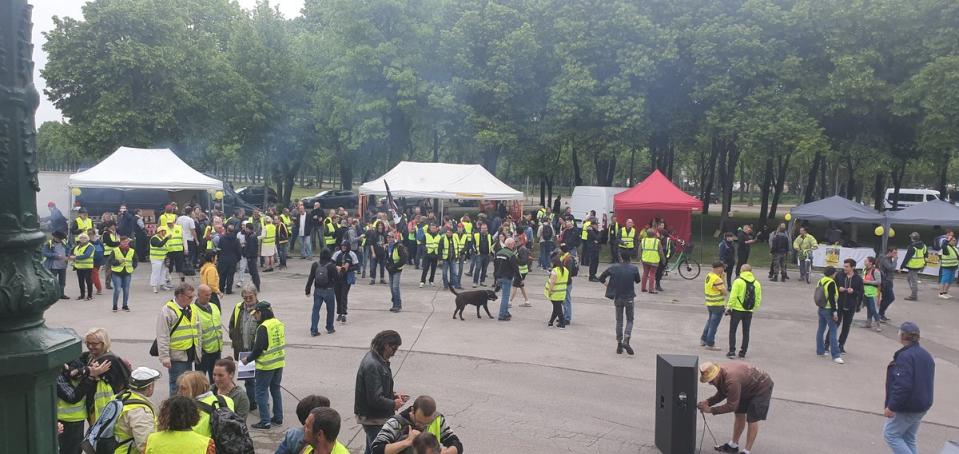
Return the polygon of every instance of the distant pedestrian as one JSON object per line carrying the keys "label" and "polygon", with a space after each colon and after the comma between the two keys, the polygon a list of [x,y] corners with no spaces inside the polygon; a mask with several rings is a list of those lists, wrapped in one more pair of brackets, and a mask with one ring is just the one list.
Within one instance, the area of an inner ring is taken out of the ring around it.
{"label": "distant pedestrian", "polygon": [[893,361],[887,366],[885,392],[884,416],[887,418],[884,429],[884,438],[894,454],[918,454],[917,435],[922,418],[933,404],[935,377],[935,363],[933,357],[919,344],[920,336],[919,326],[912,322],[905,322],[899,328],[899,341],[904,346],[894,354]]}
{"label": "distant pedestrian", "polygon": [[786,233],[786,224],[780,224],[775,232],[769,238],[770,253],[772,257],[769,274],[769,278],[774,282],[778,280],[786,281],[788,277],[786,269],[787,259],[790,249],[789,239]]}
{"label": "distant pedestrian", "polygon": [[738,358],[744,358],[747,352],[750,338],[750,327],[753,313],[758,310],[761,304],[762,296],[761,284],[757,281],[751,270],[751,266],[747,264],[742,264],[739,275],[733,284],[726,307],[726,313],[730,316],[729,339],[729,349],[726,356],[732,359],[736,354],[737,343],[736,338],[738,327],[741,323],[743,328],[742,343],[738,354]]}
{"label": "distant pedestrian", "polygon": [[655,277],[663,255],[663,246],[655,229],[650,228],[646,230],[646,237],[640,241],[641,247],[641,258],[643,266],[643,273],[641,287],[641,291],[653,294],[657,293],[655,282]]}
{"label": "distant pedestrian", "polygon": [[485,287],[488,267],[494,252],[493,247],[494,240],[488,229],[488,225],[484,222],[479,222],[480,231],[473,234],[473,247],[474,255],[473,260],[472,277],[473,283],[472,287],[475,288],[480,285]]}
{"label": "distant pedestrian", "polygon": [[226,224],[224,234],[220,235],[217,246],[219,250],[217,254],[217,269],[220,281],[219,284],[220,291],[226,294],[232,294],[234,285],[234,277],[236,273],[239,261],[243,260],[241,244],[232,224]]}
{"label": "distant pedestrian", "polygon": [[117,309],[118,298],[121,292],[123,296],[122,305],[122,310],[129,312],[129,304],[130,287],[132,279],[132,275],[138,263],[134,248],[131,247],[129,238],[122,235],[119,239],[119,245],[112,250],[112,256],[109,260],[107,265],[111,271],[111,278],[113,282],[113,302],[112,311],[117,313]]}
{"label": "distant pedestrian", "polygon": [[707,274],[704,285],[705,305],[707,309],[708,317],[701,338],[701,346],[703,346],[708,350],[720,350],[715,345],[715,336],[725,311],[725,296],[729,293],[723,277],[725,269],[723,262],[714,262],[712,265],[712,270]]}
{"label": "distant pedestrian", "polygon": [[514,277],[512,285],[514,289],[510,297],[510,303],[521,292],[525,301],[519,306],[524,307],[531,307],[530,301],[525,288],[525,281],[529,272],[529,268],[532,263],[532,259],[531,254],[526,245],[527,243],[525,235],[520,235],[516,252],[516,257],[518,268],[518,274]]}
{"label": "distant pedestrian", "polygon": [[177,386],[176,381],[181,374],[194,369],[194,365],[200,360],[199,325],[197,314],[193,311],[194,287],[188,283],[181,283],[176,288],[172,299],[168,301],[161,309],[156,322],[156,337],[158,357],[161,363],[168,371],[170,395],[176,394]]}
{"label": "distant pedestrian", "polygon": [[79,300],[93,300],[93,285],[92,274],[94,266],[94,247],[90,242],[89,235],[82,233],[77,236],[77,245],[73,248],[72,253],[68,256],[68,260],[73,262],[73,266],[76,272],[80,291],[80,295],[76,298]]}
{"label": "distant pedestrian", "polygon": [[846,353],[844,347],[849,334],[855,314],[861,309],[864,290],[862,278],[855,271],[856,261],[852,258],[844,260],[843,272],[836,275],[836,283],[838,287],[839,295],[837,300],[839,321],[841,329],[838,342],[842,354]]}
{"label": "distant pedestrian", "polygon": [[389,283],[391,295],[391,312],[399,312],[402,308],[402,302],[400,288],[401,275],[404,265],[408,261],[409,256],[397,233],[389,236],[388,244],[384,252],[386,261],[385,265],[389,275]]}
{"label": "distant pedestrian", "polygon": [[515,241],[511,238],[507,238],[504,243],[504,247],[497,251],[494,258],[494,276],[497,288],[501,291],[501,299],[498,317],[498,321],[507,321],[511,320],[511,315],[509,311],[509,302],[513,279],[519,276],[518,262],[515,251]]}
{"label": "distant pedestrian", "polygon": [[918,296],[918,287],[919,281],[918,274],[925,268],[927,251],[926,245],[922,242],[920,236],[917,232],[910,233],[911,244],[906,248],[906,254],[902,262],[901,269],[908,271],[907,279],[910,289],[910,296],[906,297],[905,300],[916,301]]}
{"label": "distant pedestrian", "polygon": [[320,260],[312,264],[304,292],[308,297],[313,290],[313,304],[311,313],[310,334],[314,337],[320,334],[318,327],[320,316],[320,311],[324,303],[326,304],[326,329],[328,334],[334,334],[335,291],[334,291],[338,270],[336,266],[332,261],[330,251],[324,248],[320,252]]}
{"label": "distant pedestrian", "polygon": [[800,280],[810,284],[810,275],[812,260],[812,251],[818,248],[818,244],[816,240],[812,235],[808,233],[806,227],[799,227],[799,234],[793,242],[793,248],[796,252],[797,257],[799,264],[800,276]]}
{"label": "distant pedestrian", "polygon": [[596,273],[598,268],[600,244],[600,240],[599,223],[593,222],[585,229],[584,250],[589,270],[588,280],[591,282],[597,282],[598,280]]}
{"label": "distant pedestrian", "polygon": [[214,365],[221,358],[223,344],[221,311],[218,305],[212,304],[213,291],[208,285],[202,284],[197,287],[197,298],[193,305],[192,309],[198,321],[199,330],[198,335],[200,341],[202,354],[197,369],[207,373],[208,381],[212,382]]}
{"label": "distant pedestrian", "polygon": [[246,267],[246,271],[250,274],[252,282],[259,292],[260,288],[260,279],[258,271],[258,260],[259,256],[258,239],[254,231],[254,224],[249,222],[244,224],[244,233],[245,243],[242,254],[245,259]]}
{"label": "distant pedestrian", "polygon": [[637,242],[636,244],[637,235],[637,231],[634,226],[634,221],[631,219],[627,219],[625,226],[621,227],[620,228],[617,234],[617,242],[618,252],[620,257],[625,254],[629,254],[631,261],[634,256],[635,257]]}
{"label": "distant pedestrian", "polygon": [[882,275],[882,280],[880,296],[879,313],[880,320],[883,324],[891,320],[886,316],[886,312],[895,299],[894,290],[894,277],[896,273],[898,250],[893,246],[888,248],[885,255],[879,260],[879,268]]}
{"label": "distant pedestrian", "polygon": [[570,279],[569,270],[564,264],[559,255],[554,254],[552,258],[552,270],[546,282],[544,293],[545,297],[552,303],[552,311],[547,326],[552,327],[557,320],[559,329],[565,329],[566,326],[563,306],[567,293],[567,287]]}
{"label": "distant pedestrian", "polygon": [[835,281],[836,269],[828,265],[823,272],[824,276],[818,281],[814,296],[818,309],[818,325],[816,339],[817,356],[823,357],[828,350],[834,362],[838,364],[844,364],[838,342],[838,330],[837,323],[839,319],[838,310],[838,301],[839,293],[838,286]]}
{"label": "distant pedestrian", "polygon": [[[254,340],[259,323],[253,316],[258,299],[256,288],[248,283],[241,291],[242,300],[236,304],[233,308],[228,325],[228,332],[233,350],[233,357],[239,360],[243,353],[250,352],[253,347]],[[256,377],[243,380],[251,411],[256,410],[255,384]]]}
{"label": "distant pedestrian", "polygon": [[45,268],[57,277],[59,289],[59,299],[70,299],[65,295],[67,258],[66,234],[62,231],[56,229],[49,240],[43,245],[41,250],[42,254],[45,258],[44,263]]}
{"label": "distant pedestrian", "polygon": [[356,278],[355,271],[359,264],[359,260],[352,247],[350,240],[346,239],[341,241],[340,248],[332,255],[331,260],[336,267],[337,272],[334,282],[334,289],[336,304],[337,321],[345,324],[347,320],[348,310],[348,300],[350,289],[356,282]]}
{"label": "distant pedestrian", "polygon": [[726,283],[727,289],[732,287],[732,277],[735,267],[735,258],[736,254],[734,241],[735,237],[732,232],[726,232],[718,247],[718,252],[719,260],[724,264],[726,279]]}
{"label": "distant pedestrian", "polygon": [[751,245],[757,241],[754,236],[752,226],[748,224],[740,229],[737,235],[736,252],[736,276],[740,274],[742,266],[747,263],[749,258]]}
{"label": "distant pedestrian", "polygon": [[385,423],[390,418],[409,400],[409,396],[394,392],[394,382],[389,360],[395,355],[402,344],[401,336],[396,331],[386,330],[379,333],[372,339],[370,349],[362,359],[356,376],[355,388],[354,412],[356,416],[355,421],[362,426],[366,437],[366,447],[365,454],[371,454],[374,441]]}
{"label": "distant pedestrian", "polygon": [[878,310],[878,304],[881,297],[881,284],[883,279],[882,274],[878,269],[875,257],[869,257],[864,259],[863,282],[863,301],[867,310],[867,319],[864,328],[873,328],[873,322],[875,322],[874,327],[877,332],[881,332],[881,320]]}
{"label": "distant pedestrian", "polygon": [[959,266],[959,251],[956,247],[957,241],[955,237],[950,235],[947,242],[942,248],[940,256],[939,298],[944,299],[948,299],[952,297],[948,293],[951,286],[955,281],[956,277],[956,271]]}
{"label": "distant pedestrian", "polygon": [[638,268],[630,263],[630,254],[623,254],[618,262],[603,272],[597,279],[606,286],[605,297],[614,301],[616,325],[615,331],[617,342],[616,354],[621,354],[625,350],[627,354],[633,355],[634,351],[630,345],[630,341],[634,318],[635,284],[641,283],[641,276]]}

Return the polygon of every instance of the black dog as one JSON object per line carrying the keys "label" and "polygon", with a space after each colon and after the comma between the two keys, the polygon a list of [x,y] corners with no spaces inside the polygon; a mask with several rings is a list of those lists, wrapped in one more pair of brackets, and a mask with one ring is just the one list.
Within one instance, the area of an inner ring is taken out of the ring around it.
{"label": "black dog", "polygon": [[481,319],[480,306],[485,310],[491,320],[493,317],[487,307],[488,301],[494,301],[499,298],[493,290],[476,290],[457,293],[451,285],[449,289],[456,297],[455,301],[456,305],[453,315],[453,319],[457,319],[457,312],[461,320],[465,320],[462,315],[466,305],[474,305],[477,309],[477,317]]}

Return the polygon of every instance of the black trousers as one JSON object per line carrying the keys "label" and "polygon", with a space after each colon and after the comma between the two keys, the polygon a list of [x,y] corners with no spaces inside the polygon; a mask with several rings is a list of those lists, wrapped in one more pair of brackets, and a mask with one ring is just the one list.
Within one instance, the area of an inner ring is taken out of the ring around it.
{"label": "black trousers", "polygon": [[563,326],[565,320],[562,307],[564,300],[559,300],[557,301],[551,301],[552,305],[552,312],[549,320],[549,324],[552,325],[558,318],[559,322],[559,326]]}
{"label": "black trousers", "polygon": [[739,324],[742,323],[743,328],[742,343],[739,354],[744,356],[748,348],[752,313],[753,312],[732,310],[731,314],[729,332],[729,352],[735,352],[736,350],[737,341],[736,337]]}
{"label": "black trousers", "polygon": [[203,352],[200,363],[197,367],[197,370],[206,373],[211,383],[213,383],[213,378],[212,374],[216,361],[221,358],[221,351],[217,351],[211,353]]}
{"label": "black trousers", "polygon": [[258,269],[258,257],[254,257],[252,258],[247,258],[247,269],[253,283],[258,291],[260,290],[260,279]]}
{"label": "black trousers", "polygon": [[599,262],[598,258],[599,254],[599,250],[600,246],[597,244],[590,246],[586,248],[586,252],[588,256],[589,270],[589,278],[596,278],[596,274]]}
{"label": "black trousers", "polygon": [[731,289],[732,283],[732,277],[734,269],[734,263],[730,262],[724,262],[725,265],[726,281],[727,288]]}
{"label": "black trousers", "polygon": [[233,292],[234,277],[237,267],[237,263],[230,260],[223,260],[217,262],[217,268],[219,275],[219,287],[222,292],[226,294],[232,294]]}
{"label": "black trousers", "polygon": [[348,307],[348,296],[351,286],[345,282],[337,281],[334,284],[334,292],[336,303],[336,313],[339,315],[347,315]]}
{"label": "black trousers", "polygon": [[856,312],[854,308],[846,309],[848,308],[841,308],[837,312],[841,329],[838,342],[842,349],[848,337],[851,326]]}
{"label": "black trousers", "polygon": [[58,434],[59,454],[81,454],[81,450],[80,445],[84,436],[84,421],[70,422],[59,421],[63,424],[64,429],[62,434]]}
{"label": "black trousers", "polygon": [[434,282],[435,273],[437,266],[437,255],[428,254],[424,255],[422,267],[421,283],[425,283],[426,281],[427,272],[429,272],[429,282],[432,283]]}
{"label": "black trousers", "polygon": [[895,296],[893,290],[893,281],[883,281],[881,285],[881,299],[878,313],[881,317],[885,317],[885,313],[888,308],[893,302],[895,300]]}
{"label": "black trousers", "polygon": [[92,275],[93,269],[75,269],[78,279],[78,283],[80,290],[80,298],[89,297],[93,297],[93,286]]}
{"label": "black trousers", "polygon": [[661,280],[668,264],[667,261],[661,261],[656,271],[656,278],[655,280],[656,284],[656,288],[658,291],[661,287]]}
{"label": "black trousers", "polygon": [[740,273],[742,265],[748,263],[749,255],[748,253],[744,254],[738,254],[737,257],[736,266],[735,268],[737,277]]}

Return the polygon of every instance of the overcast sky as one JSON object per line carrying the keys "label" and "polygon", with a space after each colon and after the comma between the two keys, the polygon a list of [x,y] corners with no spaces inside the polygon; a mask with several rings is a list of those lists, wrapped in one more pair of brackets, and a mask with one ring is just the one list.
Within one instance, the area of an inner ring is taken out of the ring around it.
{"label": "overcast sky", "polygon": [[[62,115],[44,95],[45,82],[39,74],[48,59],[42,49],[44,39],[42,33],[50,30],[54,27],[53,16],[82,18],[82,8],[86,1],[80,0],[32,0],[33,8],[33,35],[35,70],[34,79],[41,98],[36,117],[37,126],[46,121],[56,121],[62,119]],[[283,14],[287,17],[298,16],[303,5],[303,0],[271,0],[270,4],[278,4]],[[249,8],[256,4],[256,0],[236,0],[242,7]]]}

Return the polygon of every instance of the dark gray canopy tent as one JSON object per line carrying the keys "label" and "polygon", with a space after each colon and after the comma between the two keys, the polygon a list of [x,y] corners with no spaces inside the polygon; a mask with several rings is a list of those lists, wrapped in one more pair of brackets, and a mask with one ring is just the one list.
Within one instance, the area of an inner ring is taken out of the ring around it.
{"label": "dark gray canopy tent", "polygon": [[834,196],[798,206],[789,211],[791,218],[788,231],[792,242],[795,222],[800,219],[812,221],[829,221],[885,225],[886,216],[870,208],[840,196]]}
{"label": "dark gray canopy tent", "polygon": [[[886,230],[888,230],[888,226],[893,224],[922,225],[959,226],[959,207],[947,202],[939,200],[935,200],[914,205],[899,211],[891,212],[887,212]],[[883,247],[885,250],[886,242],[886,238],[884,233],[883,242]]]}

